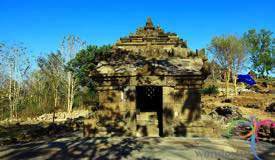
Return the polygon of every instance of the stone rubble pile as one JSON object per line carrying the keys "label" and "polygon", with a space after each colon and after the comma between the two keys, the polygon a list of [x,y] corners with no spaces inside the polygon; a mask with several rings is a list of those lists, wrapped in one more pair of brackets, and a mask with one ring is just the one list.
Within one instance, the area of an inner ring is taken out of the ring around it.
{"label": "stone rubble pile", "polygon": [[209,115],[212,116],[213,119],[216,119],[221,120],[225,122],[229,122],[230,120],[240,118],[242,117],[242,113],[238,107],[232,106],[219,106],[221,107],[217,107],[210,112]]}
{"label": "stone rubble pile", "polygon": [[272,103],[268,106],[266,107],[265,111],[267,112],[271,112],[275,113],[275,102]]}
{"label": "stone rubble pile", "polygon": [[[65,121],[68,119],[74,119],[80,117],[88,117],[89,113],[89,111],[87,110],[77,110],[70,113],[66,112],[59,112],[55,113],[55,120],[56,122]],[[53,119],[53,114],[51,113],[49,114],[44,114],[36,118],[38,119],[35,120],[42,122],[51,122]]]}
{"label": "stone rubble pile", "polygon": [[[34,118],[28,117],[26,119],[22,118],[11,118],[13,119],[8,118],[2,121],[0,121],[0,124],[4,125],[11,124],[19,123],[30,124],[34,124],[42,122],[42,123],[46,122],[47,123],[51,123],[53,120],[53,113],[48,113]],[[75,119],[79,117],[85,117],[85,118],[89,117],[89,110],[75,110],[70,113],[66,112],[56,112],[55,115],[55,122],[64,122],[68,119]]]}

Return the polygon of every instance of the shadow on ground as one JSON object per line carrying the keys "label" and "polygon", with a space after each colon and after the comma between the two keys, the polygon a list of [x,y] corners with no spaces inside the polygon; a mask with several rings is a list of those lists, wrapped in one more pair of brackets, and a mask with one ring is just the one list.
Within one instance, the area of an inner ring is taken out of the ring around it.
{"label": "shadow on ground", "polygon": [[74,140],[56,141],[46,143],[44,142],[39,142],[31,144],[21,144],[10,146],[6,146],[5,149],[0,149],[1,154],[0,159],[5,159],[9,160],[16,159],[16,160],[23,159],[66,159],[79,159],[81,158],[97,160],[114,159],[119,160],[123,158],[127,158],[133,151],[138,151],[142,149],[143,145],[137,142],[137,140],[133,138],[124,138],[115,143],[111,143],[108,138],[104,138],[82,139],[78,138]]}

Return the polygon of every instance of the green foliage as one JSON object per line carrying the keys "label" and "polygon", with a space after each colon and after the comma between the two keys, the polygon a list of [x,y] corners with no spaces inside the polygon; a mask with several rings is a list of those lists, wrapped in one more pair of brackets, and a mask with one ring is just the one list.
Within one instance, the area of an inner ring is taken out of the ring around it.
{"label": "green foliage", "polygon": [[273,33],[270,31],[263,29],[258,33],[257,33],[255,29],[253,29],[248,31],[248,32],[244,34],[244,37],[249,54],[250,52],[251,57],[250,59],[252,63],[252,70],[260,74],[260,77],[263,78],[267,77],[272,70],[274,71],[275,65],[275,39],[271,37]]}
{"label": "green foliage", "polygon": [[76,95],[75,94],[74,106],[79,107],[86,108],[90,108],[90,106],[92,106],[97,103],[96,95],[94,91],[95,90],[92,90],[87,87],[79,87],[79,89]]}
{"label": "green foliage", "polygon": [[65,68],[68,70],[72,71],[76,77],[78,84],[77,92],[75,96],[74,106],[80,106],[85,107],[89,106],[97,102],[94,85],[92,80],[89,76],[91,70],[102,60],[106,60],[111,57],[111,46],[109,45],[104,45],[100,47],[93,45],[89,45],[86,49],[82,49],[79,53],[76,54],[76,57],[67,63]]}
{"label": "green foliage", "polygon": [[242,55],[244,52],[243,40],[233,35],[228,35],[230,36],[220,36],[214,37],[211,41],[210,45],[208,48],[209,51],[213,54],[214,54],[214,58],[215,62],[221,66],[221,67],[226,69],[231,68],[233,68],[232,64],[234,64],[234,60],[235,60],[239,57],[235,57],[241,53]]}
{"label": "green foliage", "polygon": [[90,77],[89,76],[90,71],[97,65],[99,61],[104,60],[106,60],[111,54],[111,46],[109,45],[105,45],[100,47],[93,45],[91,45],[86,48],[87,49],[83,49],[78,53],[77,53],[75,58],[70,61],[66,66],[66,70],[70,70],[75,74],[77,79],[81,86],[86,86],[92,90],[94,89],[94,86],[92,81]]}
{"label": "green foliage", "polygon": [[207,87],[202,89],[202,94],[206,94],[210,96],[211,95],[217,95],[219,92],[218,87],[214,85],[211,85]]}

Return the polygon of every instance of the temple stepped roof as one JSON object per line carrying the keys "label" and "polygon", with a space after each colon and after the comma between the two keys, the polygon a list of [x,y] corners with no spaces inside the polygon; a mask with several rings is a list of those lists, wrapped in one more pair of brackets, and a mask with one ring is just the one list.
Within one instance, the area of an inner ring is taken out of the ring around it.
{"label": "temple stepped roof", "polygon": [[208,72],[209,68],[205,69],[205,66],[207,66],[207,60],[204,54],[204,49],[199,51],[194,52],[190,50],[187,46],[186,42],[179,38],[175,33],[165,32],[159,27],[155,27],[152,22],[150,18],[148,18],[145,26],[137,29],[136,34],[131,34],[127,37],[121,38],[117,43],[112,46],[112,54],[104,60],[99,62],[96,67],[91,70],[90,74],[92,77],[103,76],[121,76],[158,75],[170,76],[185,75],[200,75],[209,74]]}
{"label": "temple stepped roof", "polygon": [[[138,45],[146,43],[153,43],[159,45],[172,45],[176,47],[179,46],[184,48],[188,48],[187,47],[186,41],[184,41],[178,37],[176,33],[164,32],[164,30],[158,26],[156,27],[154,26],[150,17],[147,20],[146,25],[143,27],[138,28],[134,34],[133,33],[126,37],[120,38],[120,40],[114,45],[117,46],[125,46],[129,45],[130,46],[134,45]],[[162,42],[157,44],[156,42]]]}

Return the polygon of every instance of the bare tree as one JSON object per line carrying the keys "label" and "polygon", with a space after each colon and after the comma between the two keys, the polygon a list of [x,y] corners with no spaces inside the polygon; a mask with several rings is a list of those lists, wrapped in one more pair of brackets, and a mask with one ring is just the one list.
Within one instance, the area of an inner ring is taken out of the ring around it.
{"label": "bare tree", "polygon": [[21,43],[10,43],[12,44],[8,44],[2,45],[1,54],[3,59],[2,63],[4,70],[3,74],[7,75],[8,78],[4,81],[8,80],[8,95],[10,111],[10,118],[17,117],[18,115],[18,107],[19,103],[23,100],[21,92],[22,89],[24,84],[23,82],[27,75],[27,73],[30,68],[30,64],[27,57],[26,58],[27,48]]}
{"label": "bare tree", "polygon": [[[82,49],[84,48],[85,44],[85,42],[81,40],[78,36],[70,35],[63,37],[63,39],[60,48],[61,53],[65,60],[65,64],[66,64],[74,58],[75,58],[76,53],[77,53]],[[68,68],[66,69],[67,79],[66,81],[67,85],[67,112],[71,112],[73,106],[75,93],[76,91],[76,78],[72,71]],[[68,65],[67,67],[69,67]]]}
{"label": "bare tree", "polygon": [[54,106],[52,112],[53,110],[53,122],[54,124],[55,114],[55,110],[57,107],[58,100],[59,96],[59,88],[62,83],[62,79],[63,71],[64,60],[63,60],[60,52],[56,53],[53,53],[49,54],[47,58],[40,57],[37,61],[38,61],[38,66],[40,67],[41,71],[48,80],[50,82],[50,86],[53,92]]}

